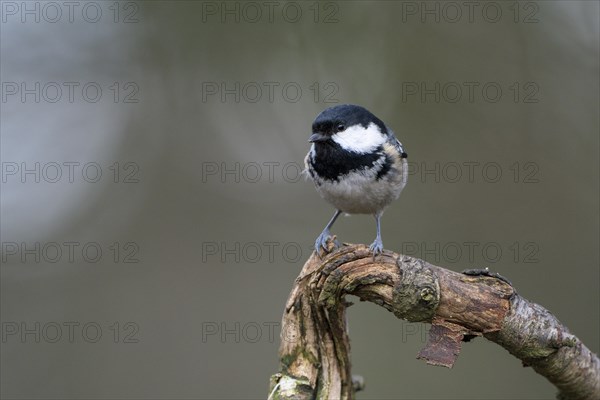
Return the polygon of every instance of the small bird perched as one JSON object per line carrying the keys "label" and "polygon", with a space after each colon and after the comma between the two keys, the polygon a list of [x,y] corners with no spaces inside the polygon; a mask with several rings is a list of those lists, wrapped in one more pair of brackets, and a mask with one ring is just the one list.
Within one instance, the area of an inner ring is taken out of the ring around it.
{"label": "small bird perched", "polygon": [[339,105],[327,109],[318,115],[312,125],[311,148],[305,159],[305,168],[315,185],[317,192],[336,208],[336,212],[323,231],[315,241],[315,249],[318,255],[321,248],[327,251],[326,242],[331,238],[330,229],[338,217],[343,212],[349,214],[373,214],[376,220],[377,239],[369,246],[374,256],[383,252],[383,247],[380,229],[380,220],[384,210],[393,200],[397,199],[407,183],[408,171],[407,156],[402,145],[395,136],[394,132],[379,119],[365,108],[355,105]]}

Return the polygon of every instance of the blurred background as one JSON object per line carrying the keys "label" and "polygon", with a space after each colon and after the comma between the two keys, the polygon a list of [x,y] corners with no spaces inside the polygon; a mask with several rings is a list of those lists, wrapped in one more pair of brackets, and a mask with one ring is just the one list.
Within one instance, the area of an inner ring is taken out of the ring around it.
{"label": "blurred background", "polygon": [[[485,266],[509,278],[520,294],[548,308],[593,351],[599,352],[599,2],[299,1],[254,2],[222,1],[25,2],[1,1],[1,262],[1,396],[8,399],[266,399],[270,375],[278,371],[280,321],[286,298],[316,238],[334,211],[300,174],[313,119],[323,108],[344,103],[362,104],[387,123],[406,146],[411,168],[408,187],[384,215],[382,229],[385,248],[422,258],[455,271]],[[555,388],[498,346],[481,338],[465,345],[453,370],[429,366],[414,358],[426,341],[427,325],[405,323],[374,304],[360,302],[348,310],[354,373],[364,376],[367,386],[358,399],[553,399]],[[342,241],[371,244],[376,234],[371,216],[353,216],[338,220],[333,230]]]}

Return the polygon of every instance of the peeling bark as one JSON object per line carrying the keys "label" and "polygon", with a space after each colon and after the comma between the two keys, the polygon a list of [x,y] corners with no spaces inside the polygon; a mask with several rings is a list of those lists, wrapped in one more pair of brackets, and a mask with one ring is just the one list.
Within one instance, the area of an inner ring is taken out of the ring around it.
{"label": "peeling bark", "polygon": [[347,245],[321,259],[314,253],[305,264],[288,298],[283,317],[280,351],[280,372],[271,377],[268,399],[352,399],[355,391],[365,387],[361,377],[351,377],[350,346],[345,323],[346,295],[350,294],[382,306],[399,318],[414,322],[432,323],[427,344],[417,356],[430,364],[451,367],[458,356],[462,342],[476,336],[482,336],[500,345],[555,385],[560,399],[600,399],[600,360],[546,309],[521,297],[506,279],[487,271],[472,270],[458,273],[432,265],[422,260],[386,251],[375,259],[365,245]]}

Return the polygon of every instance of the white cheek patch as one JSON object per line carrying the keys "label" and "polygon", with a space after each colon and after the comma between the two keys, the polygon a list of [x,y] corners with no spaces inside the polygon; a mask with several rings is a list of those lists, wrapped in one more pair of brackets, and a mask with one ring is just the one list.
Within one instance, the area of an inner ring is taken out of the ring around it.
{"label": "white cheek patch", "polygon": [[367,128],[364,128],[361,124],[347,128],[345,131],[336,133],[332,136],[332,140],[341,146],[344,150],[360,153],[366,153],[371,152],[386,142],[386,136],[382,133],[377,125],[371,122]]}

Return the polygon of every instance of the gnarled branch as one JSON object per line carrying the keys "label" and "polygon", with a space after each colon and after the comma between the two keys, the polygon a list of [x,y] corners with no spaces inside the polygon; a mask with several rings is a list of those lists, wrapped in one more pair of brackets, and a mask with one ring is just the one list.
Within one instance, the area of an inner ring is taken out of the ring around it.
{"label": "gnarled branch", "polygon": [[346,245],[322,259],[313,254],[306,263],[297,279],[287,302],[283,316],[281,342],[279,353],[281,363],[280,372],[271,377],[269,399],[350,399],[363,383],[352,379],[349,355],[350,346],[345,323],[346,303],[343,296],[350,294],[382,306],[400,318],[413,322],[426,322],[432,324],[427,343],[417,357],[430,364],[451,367],[459,353],[462,342],[476,336],[482,336],[502,346],[559,388],[559,399],[600,399],[600,360],[546,309],[519,296],[508,281],[496,274],[474,270],[458,273],[432,265],[422,260],[386,251],[375,259],[365,245]]}

